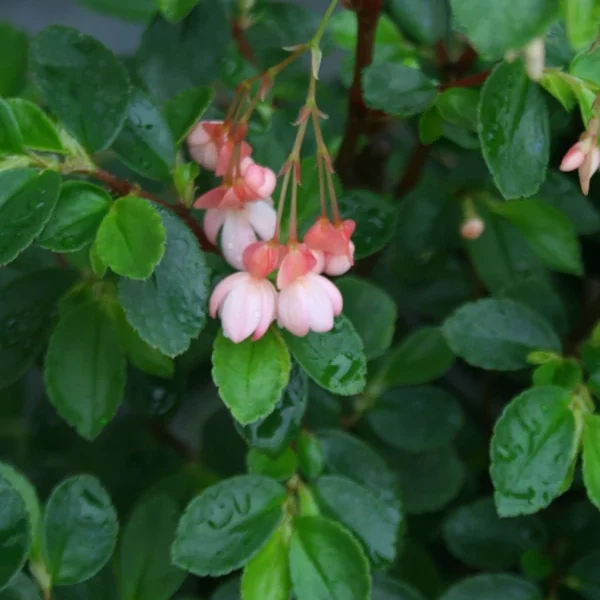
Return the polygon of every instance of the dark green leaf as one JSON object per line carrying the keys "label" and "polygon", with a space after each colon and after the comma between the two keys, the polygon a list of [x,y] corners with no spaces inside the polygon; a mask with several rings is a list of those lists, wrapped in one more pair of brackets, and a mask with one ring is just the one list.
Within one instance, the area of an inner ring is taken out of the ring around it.
{"label": "dark green leaf", "polygon": [[96,575],[109,560],[114,550],[118,531],[117,516],[108,494],[97,479],[88,475],[82,475],[65,480],[54,490],[47,503],[43,525],[45,562],[53,585],[71,585],[82,582]]}
{"label": "dark green leaf", "polygon": [[133,279],[148,279],[162,258],[165,251],[166,232],[159,213],[155,210],[154,205],[144,198],[133,196],[126,196],[113,203],[108,214],[104,218],[98,229],[95,244],[99,258],[117,274]]}
{"label": "dark green leaf", "polygon": [[57,130],[54,124],[42,110],[34,103],[21,98],[14,98],[7,101],[17,123],[22,136],[24,146],[35,150],[64,153],[65,151]]}
{"label": "dark green leaf", "polygon": [[320,517],[296,517],[290,547],[290,569],[294,592],[298,600],[368,600],[370,593],[369,565],[361,547],[348,531],[330,520]]}
{"label": "dark green leaf", "polygon": [[428,386],[409,388],[401,388],[387,392],[378,400],[374,408],[366,413],[365,417],[370,427],[380,439],[387,444],[406,451],[418,453],[446,446],[453,441],[463,424],[463,414],[460,405],[452,395],[441,389]]}
{"label": "dark green leaf", "polygon": [[249,338],[238,344],[231,342],[221,331],[216,339],[213,354],[213,378],[221,397],[237,421],[243,425],[247,425],[267,416],[273,411],[284,389],[288,383],[291,364],[289,353],[279,333],[271,327],[261,339],[255,342]]}
{"label": "dark green leaf", "polygon": [[381,568],[392,563],[396,555],[401,519],[400,514],[393,518],[384,502],[378,498],[367,488],[345,477],[336,475],[327,475],[320,478],[315,485],[315,494],[319,505],[324,515],[338,520],[354,534],[361,542],[366,553],[375,568]]}
{"label": "dark green leaf", "polygon": [[104,189],[87,182],[77,181],[68,181],[61,186],[59,198],[55,209],[39,237],[40,245],[56,252],[72,252],[82,249],[92,241],[101,222],[110,207],[111,197]]}
{"label": "dark green leaf", "polygon": [[[337,280],[336,284],[343,295],[344,303],[344,313],[355,327],[363,342],[367,360],[372,360],[381,356],[390,345],[393,337],[397,314],[395,302],[384,290],[368,281],[351,276],[347,276]],[[377,314],[377,320],[370,319],[371,314]]]}
{"label": "dark green leaf", "polygon": [[27,34],[23,31],[6,22],[0,23],[0,96],[8,97],[13,96],[20,92],[26,83],[26,79],[28,63],[29,43]]}
{"label": "dark green leaf", "polygon": [[600,552],[596,551],[586,555],[578,560],[569,570],[569,586],[580,591],[587,600],[598,600],[600,597],[600,572],[599,568],[600,562]]}
{"label": "dark green leaf", "polygon": [[32,41],[31,56],[33,74],[45,100],[54,114],[61,120],[69,131],[91,152],[97,152],[109,146],[118,134],[126,118],[130,100],[130,87],[129,78],[124,67],[113,54],[95,39],[72,28],[55,25],[44,30]]}
{"label": "dark green leaf", "polygon": [[372,65],[363,71],[363,81],[365,100],[369,107],[381,110],[396,117],[407,117],[421,113],[434,101],[437,93],[435,84],[419,70],[399,64],[386,62]]}
{"label": "dark green leaf", "polygon": [[483,570],[500,570],[512,568],[519,560],[522,554],[528,550],[541,548],[546,540],[546,534],[542,523],[534,517],[526,516],[509,519],[498,517],[493,498],[485,498],[464,506],[451,513],[445,521],[443,530],[445,542],[454,556],[471,567]]}
{"label": "dark green leaf", "polygon": [[497,0],[492,3],[483,3],[478,0],[451,0],[452,9],[456,20],[459,27],[464,30],[476,49],[487,58],[500,58],[509,50],[518,50],[522,48],[533,38],[540,36],[545,33],[557,16],[559,5],[558,0]]}
{"label": "dark green leaf", "polygon": [[157,10],[156,0],[128,0],[125,2],[121,0],[76,0],[80,3],[92,9],[104,14],[124,19],[138,21],[148,21]]}
{"label": "dark green leaf", "polygon": [[563,388],[548,386],[530,389],[517,396],[506,408],[496,424],[491,449],[491,475],[495,488],[495,500],[499,515],[503,517],[534,513],[550,504],[555,497],[559,494],[575,457],[578,443],[575,428],[575,419],[569,407],[571,400],[569,392]]}
{"label": "dark green leaf", "polygon": [[426,111],[422,113],[419,119],[419,140],[425,145],[431,145],[444,135],[444,121],[439,111],[435,105],[431,105]]}
{"label": "dark green leaf", "polygon": [[21,572],[12,579],[9,585],[0,592],[0,600],[41,600],[42,598],[39,586],[31,580],[28,576]]}
{"label": "dark green leaf", "polygon": [[447,34],[450,28],[450,8],[448,0],[389,0],[388,5],[388,10],[392,17],[406,34],[417,39],[421,44],[432,45]]}
{"label": "dark green leaf", "polygon": [[0,155],[7,154],[24,154],[23,143],[23,138],[17,121],[7,101],[0,98]]}
{"label": "dark green leaf", "polygon": [[294,358],[315,381],[322,387],[338,395],[352,395],[360,392],[365,388],[366,362],[362,342],[356,331],[346,316],[342,315],[337,318],[333,329],[327,333],[317,333],[311,332],[303,338],[297,337],[283,330],[284,338]]}
{"label": "dark green leaf", "polygon": [[119,567],[120,575],[119,584],[122,600],[169,600],[181,585],[186,576],[184,572],[171,565],[170,548],[174,538],[178,520],[179,510],[175,502],[165,495],[158,495],[138,503],[124,530],[119,549]]}
{"label": "dark green leaf", "polygon": [[45,380],[49,397],[59,413],[80,435],[89,440],[95,439],[114,416],[123,398],[126,373],[126,362],[114,321],[104,307],[89,301],[62,315],[58,325],[50,340],[45,363]]}
{"label": "dark green leaf", "polygon": [[0,504],[2,508],[0,515],[0,589],[6,586],[11,580],[22,568],[27,557],[31,543],[30,518],[24,500],[17,490],[0,474]]}
{"label": "dark green leaf", "polygon": [[184,223],[169,210],[158,207],[155,209],[160,213],[167,236],[165,254],[150,280],[143,282],[121,279],[119,289],[119,296],[125,310],[128,321],[138,332],[142,339],[168,356],[175,356],[182,353],[189,347],[191,339],[198,336],[206,321],[206,308],[209,292],[210,270],[194,236]]}
{"label": "dark green leaf", "polygon": [[187,136],[196,123],[199,121],[214,99],[214,90],[210,87],[204,86],[200,86],[185,90],[165,103],[163,110],[165,117],[177,144],[180,144]]}
{"label": "dark green leaf", "polygon": [[464,580],[453,586],[440,600],[542,600],[541,592],[534,584],[515,576],[502,574],[494,575],[482,574]]}
{"label": "dark green leaf", "polygon": [[219,57],[224,55],[230,42],[229,33],[230,29],[224,7],[221,3],[215,4],[213,0],[200,0],[198,4],[183,22],[173,25],[160,17],[155,18],[143,35],[136,57],[136,67],[137,73],[150,93],[160,101],[167,100],[189,88],[212,83],[219,76],[220,66]]}
{"label": "dark green leaf", "polygon": [[35,238],[42,230],[50,218],[59,196],[60,178],[57,173],[51,171],[37,172],[31,169],[20,169],[0,173],[0,265],[5,265],[13,260],[32,243]]}
{"label": "dark green leaf", "polygon": [[109,564],[104,568],[94,577],[80,584],[58,587],[52,590],[52,600],[105,600],[108,598],[118,598],[118,593],[117,586],[113,572],[112,565]]}
{"label": "dark green leaf", "polygon": [[585,416],[583,435],[583,476],[588,496],[593,504],[600,509],[600,416],[589,414]]}
{"label": "dark green leaf", "polygon": [[171,172],[175,163],[175,143],[169,126],[159,109],[147,95],[138,89],[134,89],[127,117],[121,131],[113,144],[113,148],[122,162],[136,172],[149,179],[164,181],[171,181]]}
{"label": "dark green leaf", "polygon": [[474,90],[465,88],[451,88],[440,94],[436,99],[436,106],[444,119],[457,126],[473,131],[477,131],[478,127],[478,111],[480,99],[479,93]]}
{"label": "dark green leaf", "polygon": [[371,600],[424,600],[424,596],[417,590],[408,584],[393,579],[385,574],[377,574],[373,580],[373,586]]}
{"label": "dark green leaf", "polygon": [[[520,60],[513,63],[503,63],[496,68],[483,87],[479,115],[480,121],[479,134],[484,158],[493,176],[497,187],[506,199],[535,195],[544,180],[549,159],[550,140],[549,117],[545,99],[541,90],[527,77]],[[514,15],[510,15],[510,21],[514,23]],[[495,7],[506,2],[496,2]]]}
{"label": "dark green leaf", "polygon": [[241,582],[239,578],[232,578],[225,583],[220,586],[210,598],[210,600],[241,600]]}
{"label": "dark green leaf", "polygon": [[486,369],[509,370],[517,370],[525,367],[527,354],[535,350],[560,351],[561,345],[560,340],[547,322],[528,308],[511,300],[505,299],[486,299],[477,302],[465,304],[444,322],[443,332],[454,353],[473,365]]}
{"label": "dark green leaf", "polygon": [[288,499],[285,490],[279,483],[266,477],[245,475],[223,481],[207,489],[190,503],[180,521],[172,553],[174,564],[199,576],[209,575],[214,576],[223,575],[241,567],[257,554],[280,524],[283,517],[282,505]]}
{"label": "dark green leaf", "polygon": [[197,4],[198,0],[157,0],[159,9],[164,17],[169,21],[173,23],[176,23],[186,17],[186,16],[193,8]]}

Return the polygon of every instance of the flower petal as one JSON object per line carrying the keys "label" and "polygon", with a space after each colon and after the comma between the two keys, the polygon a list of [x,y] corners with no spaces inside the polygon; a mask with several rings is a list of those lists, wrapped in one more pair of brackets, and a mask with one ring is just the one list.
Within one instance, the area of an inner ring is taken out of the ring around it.
{"label": "flower petal", "polygon": [[217,313],[220,309],[225,298],[236,286],[240,285],[243,280],[249,276],[246,273],[241,272],[235,273],[223,279],[214,289],[209,302],[209,312],[212,318],[216,318]]}
{"label": "flower petal", "polygon": [[274,236],[276,227],[277,214],[274,208],[266,201],[249,202],[245,206],[246,215],[251,225],[262,240],[269,240]]}
{"label": "flower petal", "polygon": [[225,196],[227,189],[222,186],[219,186],[210,190],[196,199],[194,203],[194,208],[201,209],[214,209],[219,208]]}
{"label": "flower petal", "polygon": [[307,335],[310,329],[310,318],[305,297],[305,292],[301,281],[296,281],[279,292],[277,307],[277,317],[279,325],[299,337],[303,337]]}
{"label": "flower petal", "polygon": [[310,277],[306,279],[307,289],[308,293],[306,298],[310,322],[310,329],[316,332],[326,332],[332,330],[334,323],[334,313],[331,300],[325,290],[316,279],[317,275],[315,278]]}
{"label": "flower petal", "polygon": [[255,341],[262,337],[268,329],[270,325],[274,320],[276,316],[276,311],[277,293],[272,283],[266,280],[262,280],[258,285],[261,293],[261,311],[260,320],[252,339]]}
{"label": "flower petal", "polygon": [[221,242],[224,257],[233,267],[240,270],[244,270],[243,255],[246,248],[257,241],[255,233],[247,219],[244,211],[237,210],[227,211],[224,224],[222,229]]}
{"label": "flower petal", "polygon": [[225,299],[221,313],[221,319],[224,334],[234,343],[239,343],[251,335],[256,329],[259,323],[261,314],[261,295],[260,288],[254,285],[248,275],[248,280],[235,288]]}
{"label": "flower petal", "polygon": [[205,214],[203,224],[204,231],[207,237],[212,244],[216,246],[218,234],[226,219],[226,211],[215,209],[208,209]]}
{"label": "flower petal", "polygon": [[312,273],[307,275],[322,287],[328,295],[334,311],[334,315],[337,316],[342,312],[343,306],[343,298],[341,293],[337,287],[328,279],[322,276],[313,274]]}

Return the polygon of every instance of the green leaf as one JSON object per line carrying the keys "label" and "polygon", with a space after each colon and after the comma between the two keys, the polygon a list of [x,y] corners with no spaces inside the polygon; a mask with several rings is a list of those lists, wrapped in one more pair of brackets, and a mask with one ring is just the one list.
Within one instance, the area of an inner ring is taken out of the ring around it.
{"label": "green leaf", "polygon": [[452,10],[458,26],[466,33],[476,50],[487,58],[491,59],[503,57],[506,51],[522,49],[533,38],[543,35],[558,15],[559,0],[497,0],[492,3],[483,3],[478,0],[451,0]]}
{"label": "green leaf", "polygon": [[600,21],[600,4],[595,0],[566,0],[563,4],[563,11],[569,40],[573,48],[577,50],[583,49],[591,44],[596,38],[598,34],[598,28]]}
{"label": "green leaf", "polygon": [[335,519],[351,531],[362,544],[367,555],[375,568],[381,568],[389,565],[395,560],[401,521],[400,514],[392,516],[384,502],[376,497],[369,489],[345,477],[336,475],[327,475],[322,477],[316,482],[314,490],[317,501],[323,515]]}
{"label": "green leaf", "polygon": [[397,348],[393,349],[388,355],[383,381],[385,386],[392,387],[406,385],[416,385],[437,379],[446,373],[454,363],[455,357],[444,337],[440,328],[436,327],[426,327],[408,335]]}
{"label": "green leaf", "polygon": [[324,457],[320,442],[316,436],[304,430],[299,435],[296,444],[296,449],[300,471],[309,479],[313,479],[318,477],[322,474],[324,467]]}
{"label": "green leaf", "polygon": [[588,414],[585,417],[583,435],[583,477],[588,496],[590,500],[596,507],[600,508],[600,416],[596,415]]}
{"label": "green leaf", "polygon": [[21,494],[0,474],[0,504],[2,508],[0,515],[0,589],[6,586],[16,574],[20,571],[24,564],[28,554],[31,542],[30,519],[25,503]]}
{"label": "green leaf", "polygon": [[379,251],[390,241],[395,232],[398,215],[397,208],[382,196],[366,190],[355,190],[344,193],[339,199],[339,208],[343,217],[355,220],[357,226],[352,238],[355,248],[355,258],[358,259],[366,257]]}
{"label": "green leaf", "polygon": [[117,514],[106,491],[95,477],[84,475],[67,479],[57,486],[48,500],[44,516],[43,529],[46,564],[53,585],[71,585],[82,582],[96,575],[109,560],[115,548],[118,531]]}
{"label": "green leaf", "polygon": [[41,109],[34,103],[21,98],[14,98],[6,101],[9,106],[16,121],[22,136],[24,146],[36,150],[60,153],[64,153],[65,151],[58,132],[55,125]]}
{"label": "green leaf", "polygon": [[293,357],[304,369],[312,379],[322,387],[338,395],[352,395],[360,392],[365,388],[366,360],[361,339],[346,316],[342,315],[336,319],[333,329],[327,333],[317,333],[311,332],[303,338],[299,338],[284,330],[282,332],[285,340]]}
{"label": "green leaf", "polygon": [[289,569],[288,549],[289,545],[289,534],[285,525],[275,532],[258,554],[247,563],[244,569],[241,586],[241,593],[244,600],[289,600],[291,591],[291,583]]}
{"label": "green leaf", "polygon": [[435,84],[419,70],[396,63],[385,62],[368,66],[363,72],[363,82],[365,101],[370,108],[382,110],[391,115],[398,117],[409,117],[423,112],[435,99],[437,92]]}
{"label": "green leaf", "polygon": [[164,181],[170,181],[175,162],[175,143],[168,124],[159,109],[149,97],[139,89],[134,89],[132,96],[132,101],[122,129],[112,146],[120,160],[134,171],[149,179]]}
{"label": "green leaf", "polygon": [[24,154],[23,143],[23,139],[16,119],[7,101],[0,98],[0,155],[5,154]]}
{"label": "green leaf", "polygon": [[49,397],[60,415],[83,437],[89,440],[95,439],[114,416],[123,398],[126,373],[126,362],[114,321],[103,307],[93,302],[87,302],[62,315],[58,325],[50,340],[45,363],[45,380]]}
{"label": "green leaf", "polygon": [[424,596],[417,590],[406,583],[395,580],[385,574],[377,574],[373,580],[373,586],[371,600],[424,600]]}
{"label": "green leaf", "polygon": [[447,0],[390,0],[386,6],[393,19],[407,35],[415,38],[420,42],[426,45],[432,46],[449,32],[450,26],[450,7]]}
{"label": "green leaf", "polygon": [[571,398],[568,391],[559,387],[547,386],[534,388],[524,392],[511,401],[496,424],[491,449],[491,475],[495,489],[495,500],[499,515],[503,517],[534,513],[550,504],[559,494],[575,457],[578,442],[575,429],[575,419],[570,409]]}
{"label": "green leaf", "polygon": [[528,550],[542,548],[546,541],[546,533],[543,525],[537,518],[530,516],[523,516],[510,519],[498,517],[493,498],[484,498],[467,505],[462,506],[453,512],[446,518],[443,528],[444,539],[451,553],[459,560],[473,568],[484,570],[500,570],[509,569],[519,562],[521,555]]}
{"label": "green leaf", "polygon": [[42,230],[50,218],[58,199],[60,186],[60,178],[58,174],[52,171],[37,172],[31,169],[19,169],[0,173],[0,265],[5,265],[13,260],[32,243],[35,238]]}
{"label": "green leaf", "polygon": [[35,583],[27,576],[22,572],[16,575],[11,581],[9,585],[0,592],[0,600],[41,600],[41,594],[39,586]]}
{"label": "green leaf", "polygon": [[131,95],[129,77],[124,67],[116,57],[97,40],[72,28],[55,25],[45,29],[32,41],[31,52],[32,70],[45,102],[70,132],[89,152],[97,152],[109,146],[118,134],[126,118]]}
{"label": "green leaf", "polygon": [[220,396],[235,418],[242,425],[250,424],[269,415],[274,409],[288,383],[291,366],[291,360],[285,344],[278,332],[271,327],[263,337],[256,341],[249,338],[237,344],[230,341],[221,330],[215,342],[212,360],[213,364],[213,378]]}
{"label": "green leaf", "polygon": [[463,414],[460,404],[452,395],[442,389],[429,386],[402,388],[387,392],[378,400],[374,408],[365,413],[366,421],[377,436],[387,444],[405,451],[418,453],[446,446],[453,441],[463,424]]}
{"label": "green leaf", "polygon": [[169,21],[173,23],[176,23],[186,17],[196,4],[197,4],[198,0],[157,0],[159,9],[163,16]]}
{"label": "green leaf", "polygon": [[97,229],[108,211],[111,203],[111,197],[103,188],[84,181],[69,181],[62,184],[55,210],[39,236],[39,245],[56,252],[73,252],[81,249],[88,245],[95,237]]}
{"label": "green leaf", "polygon": [[166,102],[163,108],[164,115],[177,144],[182,143],[196,124],[201,118],[213,101],[215,92],[211,87],[202,86],[187,89],[177,95]]}
{"label": "green leaf", "polygon": [[241,582],[239,578],[233,577],[235,578],[230,579],[220,586],[217,589],[210,598],[210,600],[241,600]]}
{"label": "green leaf", "polygon": [[220,61],[217,57],[225,56],[230,40],[230,28],[225,10],[221,3],[215,4],[213,0],[200,0],[185,20],[174,26],[160,17],[155,18],[145,32],[135,58],[137,75],[144,83],[147,90],[160,101],[167,100],[189,88],[200,85],[210,84],[219,77],[220,69]]}
{"label": "green leaf", "polygon": [[528,308],[509,299],[485,299],[477,302],[465,304],[446,320],[443,326],[443,332],[453,352],[472,365],[486,369],[505,370],[517,370],[525,367],[527,354],[535,350],[561,351],[561,344],[559,338],[547,322]]}
{"label": "green leaf", "polygon": [[563,108],[570,113],[577,104],[577,91],[580,86],[579,80],[571,78],[569,75],[561,71],[546,71],[540,81],[540,85],[562,104]]}
{"label": "green leaf", "polygon": [[146,21],[151,18],[157,10],[156,0],[128,0],[125,2],[121,0],[77,0],[79,3],[99,12],[105,14],[123,19],[137,21]]}
{"label": "green leaf", "polygon": [[182,584],[186,573],[171,565],[170,548],[174,538],[180,511],[176,503],[164,494],[140,501],[134,510],[123,532],[119,548],[119,586],[122,600],[169,600]]}
{"label": "green leaf", "polygon": [[370,579],[368,562],[359,544],[348,531],[330,520],[316,516],[296,517],[290,545],[290,569],[294,592],[298,600],[368,600],[370,593]]}
{"label": "green leaf", "polygon": [[438,110],[435,105],[431,105],[426,111],[422,113],[419,119],[419,140],[425,145],[431,145],[444,135],[444,122]]}
{"label": "green leaf", "polygon": [[467,129],[471,131],[477,131],[479,118],[478,113],[480,98],[480,94],[475,90],[464,88],[451,88],[437,96],[435,105],[445,120],[459,127]]}
{"label": "green leaf", "polygon": [[[484,158],[493,176],[496,185],[505,198],[517,198],[535,194],[544,180],[549,159],[550,141],[549,116],[543,92],[526,76],[521,60],[513,63],[502,63],[493,72],[486,82],[482,91],[479,115],[480,122],[479,133]],[[496,2],[495,7],[506,2]],[[514,23],[514,14],[509,19]],[[485,18],[486,24],[490,20]]]}
{"label": "green leaf", "polygon": [[207,489],[190,503],[180,521],[172,551],[174,564],[199,576],[216,576],[228,573],[241,567],[257,554],[280,524],[283,517],[283,505],[287,498],[286,490],[277,482],[266,477],[251,475],[242,475],[223,481]]}
{"label": "green leaf", "polygon": [[23,31],[6,22],[0,23],[0,96],[8,97],[18,94],[26,84],[28,63],[29,45],[28,35]]}
{"label": "green leaf", "polygon": [[74,281],[73,273],[56,269],[48,269],[41,271],[36,271],[11,281],[0,289],[0,327],[3,333],[0,337],[0,388],[6,387],[21,377],[31,366],[46,342],[53,325],[58,300]]}
{"label": "green leaf", "polygon": [[298,467],[298,460],[296,454],[291,448],[287,448],[282,454],[275,458],[271,458],[270,456],[255,449],[251,448],[247,456],[247,460],[248,473],[256,475],[264,475],[283,482],[287,481],[295,474]]}
{"label": "green leaf", "polygon": [[[344,302],[344,313],[354,326],[361,338],[363,343],[367,360],[372,360],[382,355],[392,342],[397,314],[395,302],[384,290],[368,281],[351,276],[347,276],[337,280],[336,284],[343,296]],[[377,314],[377,320],[370,319],[368,314]]]}
{"label": "green leaf", "polygon": [[550,267],[562,272],[579,275],[583,274],[583,267],[581,260],[579,243],[575,229],[570,220],[561,212],[541,200],[533,199],[525,199],[493,204],[492,209],[511,222],[526,238],[532,249],[541,260]]}
{"label": "green leaf", "polygon": [[599,564],[600,566],[600,552],[596,551],[581,557],[570,569],[568,574],[569,586],[581,592],[587,600],[598,600],[600,589]]}
{"label": "green leaf", "polygon": [[175,356],[182,353],[189,348],[191,339],[198,336],[206,321],[206,306],[210,290],[209,286],[210,270],[194,236],[184,223],[168,209],[157,207],[167,234],[165,253],[160,263],[156,268],[151,279],[144,282],[122,279],[119,285],[119,297],[126,313],[127,319],[145,342],[158,349],[167,356]]}
{"label": "green leaf", "polygon": [[134,196],[126,196],[113,203],[108,214],[104,218],[98,229],[96,239],[96,248],[99,258],[117,274],[133,279],[145,280],[150,277],[165,253],[166,232],[160,215],[148,200]]}
{"label": "green leaf", "polygon": [[516,576],[501,574],[496,575],[482,574],[464,580],[454,585],[447,593],[442,596],[441,600],[542,600],[543,596],[538,588],[532,583]]}
{"label": "green leaf", "polygon": [[600,77],[598,74],[598,68],[600,64],[600,48],[595,48],[588,52],[583,52],[576,56],[571,63],[569,70],[570,74],[578,78],[600,85]]}

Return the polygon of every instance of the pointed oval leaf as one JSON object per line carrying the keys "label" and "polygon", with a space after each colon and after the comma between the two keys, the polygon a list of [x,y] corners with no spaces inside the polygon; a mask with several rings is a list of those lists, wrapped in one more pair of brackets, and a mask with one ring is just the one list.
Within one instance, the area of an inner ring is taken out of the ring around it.
{"label": "pointed oval leaf", "polygon": [[22,135],[18,124],[14,114],[9,105],[4,99],[0,98],[0,155],[9,154],[24,154],[23,141]]}
{"label": "pointed oval leaf", "polygon": [[22,98],[10,98],[7,102],[14,116],[17,123],[23,139],[23,145],[28,148],[35,150],[60,153],[64,153],[65,151],[56,127],[44,112],[34,103]]}
{"label": "pointed oval leaf", "polygon": [[171,129],[174,138],[177,144],[180,144],[187,136],[196,123],[199,121],[212,102],[214,97],[214,92],[213,88],[206,86],[200,86],[185,90],[165,103],[163,110],[166,119]]}

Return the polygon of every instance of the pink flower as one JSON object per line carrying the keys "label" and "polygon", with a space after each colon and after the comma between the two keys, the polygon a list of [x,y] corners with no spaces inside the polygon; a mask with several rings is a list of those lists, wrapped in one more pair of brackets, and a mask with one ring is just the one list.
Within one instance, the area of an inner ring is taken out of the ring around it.
{"label": "pink flower", "polygon": [[210,242],[216,245],[219,232],[222,228],[221,242],[224,258],[234,267],[240,270],[244,269],[243,255],[245,250],[252,244],[257,241],[257,236],[264,240],[272,239],[276,228],[276,213],[269,198],[269,200],[242,203],[239,207],[228,210],[212,209],[207,210],[204,219],[204,230]]}
{"label": "pink flower", "polygon": [[324,253],[324,265],[323,272],[332,276],[338,276],[347,272],[354,265],[354,256],[355,246],[350,240],[349,245],[350,255],[342,254],[338,254]]}
{"label": "pink flower", "polygon": [[242,140],[237,143],[232,140],[228,139],[220,146],[214,174],[219,177],[226,175],[230,167],[231,160],[233,160],[233,156],[236,145],[239,145],[239,162],[241,163],[250,157],[252,150],[251,146],[246,142]]}
{"label": "pink flower", "polygon": [[269,198],[275,190],[277,180],[274,172],[269,168],[258,165],[248,158],[245,165],[242,165],[242,171],[245,184],[250,192],[255,195],[257,199],[262,199]]}
{"label": "pink flower", "polygon": [[304,237],[304,243],[312,250],[318,250],[326,253],[338,255],[345,255],[351,259],[353,252],[350,246],[351,242],[350,240],[357,224],[353,220],[349,219],[335,225],[329,221],[326,217],[320,217],[317,221],[308,231]]}
{"label": "pink flower", "polygon": [[213,171],[216,169],[219,153],[226,137],[226,131],[223,121],[200,121],[194,128],[189,135],[187,139],[188,148],[192,159],[206,169]]}
{"label": "pink flower", "polygon": [[263,278],[258,278],[246,272],[238,272],[227,277],[217,285],[210,299],[209,307],[210,315],[214,318],[219,314],[222,324],[224,335],[234,343],[238,343],[251,336],[254,342],[262,337],[276,317],[276,307],[277,293],[272,283]]}
{"label": "pink flower", "polygon": [[295,280],[314,270],[318,263],[317,259],[311,250],[304,244],[295,244],[289,248],[289,250],[281,262],[280,268],[278,272],[276,281],[278,289],[282,289],[293,283]]}
{"label": "pink flower", "polygon": [[600,152],[594,135],[584,134],[580,140],[570,148],[563,158],[559,168],[561,171],[568,172],[577,169],[579,170],[580,185],[583,193],[587,196],[589,192],[591,178],[598,169],[600,165]]}

